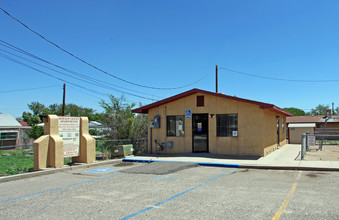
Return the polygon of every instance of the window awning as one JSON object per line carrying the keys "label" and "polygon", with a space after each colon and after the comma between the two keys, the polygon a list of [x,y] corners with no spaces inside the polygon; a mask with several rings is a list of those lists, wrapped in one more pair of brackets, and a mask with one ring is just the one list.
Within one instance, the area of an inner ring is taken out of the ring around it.
{"label": "window awning", "polygon": [[314,127],[316,127],[316,123],[289,123],[288,127],[291,128],[299,128],[297,127],[301,128]]}

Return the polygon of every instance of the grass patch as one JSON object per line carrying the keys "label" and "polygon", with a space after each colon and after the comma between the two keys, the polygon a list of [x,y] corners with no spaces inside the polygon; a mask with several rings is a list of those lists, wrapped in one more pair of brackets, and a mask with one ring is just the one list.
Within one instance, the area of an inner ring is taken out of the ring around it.
{"label": "grass patch", "polygon": [[33,150],[14,150],[16,151],[8,150],[0,150],[0,176],[4,176],[17,174],[29,172],[29,168],[33,168],[34,165]]}
{"label": "grass patch", "polygon": [[[0,150],[0,176],[5,176],[18,174],[25,173],[29,172],[29,169],[34,167],[34,162],[33,149],[28,149],[30,150]],[[67,164],[72,162],[72,158],[64,158],[64,164],[67,165]]]}
{"label": "grass patch", "polygon": [[69,165],[67,164],[72,163],[72,158],[70,157],[68,158],[64,158],[64,165]]}

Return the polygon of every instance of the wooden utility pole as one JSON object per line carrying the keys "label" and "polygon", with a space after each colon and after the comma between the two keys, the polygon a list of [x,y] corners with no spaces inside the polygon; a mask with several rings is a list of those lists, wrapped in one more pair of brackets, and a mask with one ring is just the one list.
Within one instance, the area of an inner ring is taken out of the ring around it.
{"label": "wooden utility pole", "polygon": [[63,89],[63,103],[62,112],[62,116],[65,116],[65,95],[66,89],[66,85],[64,82]]}
{"label": "wooden utility pole", "polygon": [[216,65],[216,93],[218,93],[218,65]]}

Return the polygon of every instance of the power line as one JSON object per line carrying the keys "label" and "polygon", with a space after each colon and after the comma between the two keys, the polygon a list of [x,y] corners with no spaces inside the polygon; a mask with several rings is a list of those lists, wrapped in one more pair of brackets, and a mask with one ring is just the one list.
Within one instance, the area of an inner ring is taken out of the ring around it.
{"label": "power line", "polygon": [[97,94],[106,96],[106,94],[93,90],[86,88],[71,82],[55,76],[53,75],[40,70],[28,65],[17,60],[0,53],[0,56],[13,62],[27,67],[43,74],[51,77],[61,81],[65,83],[67,83],[77,87],[82,88],[86,90],[90,91]]}
{"label": "power line", "polygon": [[27,29],[41,38],[59,49],[64,52],[68,54],[74,58],[97,70],[116,79],[132,85],[150,89],[163,90],[173,90],[188,87],[197,83],[206,78],[209,74],[208,74],[204,76],[200,79],[189,84],[177,87],[169,88],[165,88],[148,86],[132,82],[119,77],[112,74],[84,60],[70,52],[53,42],[49,40],[42,35],[30,28],[25,24],[13,16],[2,8],[0,8],[3,12],[14,20],[22,25]]}
{"label": "power line", "polygon": [[[142,94],[154,97],[165,98],[163,97],[152,94],[144,93],[142,92],[129,89],[119,86],[113,84],[94,78],[88,76],[63,67],[59,65],[53,63],[35,55],[26,51],[7,42],[2,40],[0,40],[1,43],[0,44],[1,45],[17,52],[21,53],[25,55],[36,59],[63,70],[76,75],[82,77],[86,78],[92,81],[95,81],[112,86],[127,90],[141,94]],[[9,53],[15,56],[17,56],[5,50],[1,49],[0,50],[1,50],[7,53]],[[43,66],[46,68],[49,68],[47,67]],[[39,65],[41,64],[36,64]],[[155,100],[154,98],[153,101]]]}
{"label": "power line", "polygon": [[[95,93],[101,95],[106,96],[107,94],[90,89],[84,87],[71,82],[55,76],[51,74],[45,72],[41,70],[35,68],[19,61],[13,58],[7,56],[1,53],[0,52],[0,56],[11,61],[21,65],[25,66],[38,72],[42,73],[51,77],[59,80],[63,82],[65,82],[74,86],[76,86],[85,90],[87,90]],[[74,78],[81,81],[91,84],[91,83],[87,81],[80,78],[75,77],[65,73],[63,73],[59,71],[51,69],[51,68],[45,67],[46,68],[50,69],[50,70],[58,72],[69,77]],[[116,90],[116,91],[124,93],[137,97],[154,101],[156,100],[152,99],[138,95],[136,95],[131,93],[125,92],[118,90]],[[17,56],[19,57],[26,60],[41,66],[43,66],[27,59]],[[113,90],[115,89],[110,88]],[[93,86],[93,83],[92,84]]]}
{"label": "power line", "polygon": [[[76,77],[73,76],[62,72],[45,66],[37,63],[28,59],[22,57],[18,55],[13,54],[9,52],[6,53],[8,53],[15,56],[27,61],[43,67],[56,72],[60,73],[64,75],[78,80],[89,84],[94,85],[108,89],[116,91],[123,93],[140,98],[146,99],[154,101],[158,101],[155,99],[153,99],[139,95],[138,95],[131,93],[122,91],[105,85],[80,78]],[[8,59],[8,56],[4,55],[5,54],[0,53],[0,55],[2,54],[4,58]],[[22,65],[25,63],[22,63],[19,61],[15,63],[17,63]],[[25,65],[25,66],[30,68],[32,69],[29,65]],[[36,69],[34,68],[34,70],[38,70]],[[0,49],[0,50],[5,51],[1,49]],[[11,61],[15,62],[12,60],[11,60]]]}
{"label": "power line", "polygon": [[220,67],[219,69],[227,70],[228,71],[239,74],[247,76],[251,76],[252,77],[266,79],[280,81],[294,82],[311,83],[320,83],[335,82],[339,82],[339,79],[323,80],[303,80],[289,79],[279,78],[269,77],[257,75],[247,73],[238,71],[237,70],[233,70],[228,68]]}
{"label": "power line", "polygon": [[[96,98],[101,99],[100,97],[90,94],[86,92],[83,91],[85,90],[81,89],[82,93],[83,93]],[[80,91],[80,89],[76,87],[72,86],[67,86],[70,87],[79,91]],[[131,103],[136,103],[134,101],[128,100],[127,99],[125,100]]]}
{"label": "power line", "polygon": [[89,96],[96,97],[94,98],[101,99],[100,97],[96,96],[86,92],[84,92],[84,89],[81,89],[81,90],[78,88],[74,86],[70,85],[67,86],[70,87],[79,91],[80,91],[85,94]]}
{"label": "power line", "polygon": [[0,93],[5,93],[14,92],[23,91],[34,90],[48,88],[56,87],[60,87],[60,85],[53,85],[51,86],[37,87],[33,88],[17,89],[14,90],[0,91]]}

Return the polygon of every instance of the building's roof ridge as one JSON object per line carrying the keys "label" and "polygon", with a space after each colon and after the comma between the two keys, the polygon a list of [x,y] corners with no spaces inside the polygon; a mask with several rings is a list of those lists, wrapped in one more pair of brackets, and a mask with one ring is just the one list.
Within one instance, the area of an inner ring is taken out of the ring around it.
{"label": "building's roof ridge", "polygon": [[153,108],[179,99],[197,93],[199,93],[211,95],[224,98],[248,103],[253,104],[259,105],[260,108],[269,110],[283,114],[287,116],[292,116],[292,114],[288,112],[283,110],[276,106],[272,104],[245,99],[227,95],[220,93],[216,93],[199,89],[195,88],[182,93],[181,93],[165,99],[158,101],[142,107],[132,110],[132,112],[137,113],[148,113],[149,108]]}

